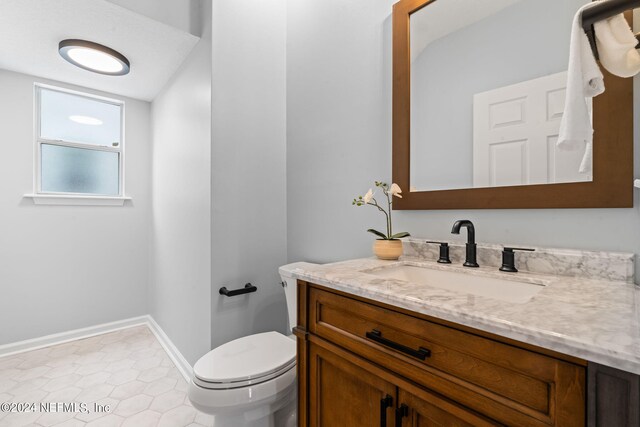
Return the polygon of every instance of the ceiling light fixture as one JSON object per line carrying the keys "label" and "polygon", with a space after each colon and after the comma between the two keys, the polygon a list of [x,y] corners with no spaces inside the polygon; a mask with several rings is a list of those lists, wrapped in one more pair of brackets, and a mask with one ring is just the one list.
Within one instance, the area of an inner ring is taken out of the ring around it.
{"label": "ceiling light fixture", "polygon": [[118,76],[128,74],[130,70],[130,64],[127,58],[118,52],[110,48],[97,43],[84,40],[70,39],[59,42],[59,53],[65,60],[74,65],[86,70],[106,75]]}
{"label": "ceiling light fixture", "polygon": [[98,126],[103,124],[103,121],[99,119],[92,117],[88,116],[76,115],[72,115],[67,118],[72,121],[81,124],[87,125]]}

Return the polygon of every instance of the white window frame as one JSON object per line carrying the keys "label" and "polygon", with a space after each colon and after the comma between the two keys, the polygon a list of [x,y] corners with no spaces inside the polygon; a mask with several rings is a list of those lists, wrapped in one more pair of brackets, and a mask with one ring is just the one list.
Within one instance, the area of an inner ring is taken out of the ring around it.
{"label": "white window frame", "polygon": [[[122,205],[131,198],[125,196],[125,105],[124,101],[40,83],[34,83],[34,149],[33,194],[24,195],[33,199],[35,204],[76,205]],[[119,106],[120,110],[120,142],[118,147],[60,140],[51,140],[41,137],[41,95],[42,89],[64,93]],[[58,192],[42,192],[41,160],[42,144],[69,147],[119,153],[119,192],[117,196],[80,193]]]}

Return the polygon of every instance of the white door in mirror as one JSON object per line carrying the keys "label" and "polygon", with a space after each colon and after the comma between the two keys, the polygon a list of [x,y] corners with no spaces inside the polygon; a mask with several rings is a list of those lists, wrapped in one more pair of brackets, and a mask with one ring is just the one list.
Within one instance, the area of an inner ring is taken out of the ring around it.
{"label": "white door in mirror", "polygon": [[559,150],[556,146],[560,123],[564,108],[566,81],[566,71],[477,94],[474,97],[474,116],[473,165],[474,187],[486,187],[592,181],[591,175],[578,173],[584,153],[584,147],[573,151]]}

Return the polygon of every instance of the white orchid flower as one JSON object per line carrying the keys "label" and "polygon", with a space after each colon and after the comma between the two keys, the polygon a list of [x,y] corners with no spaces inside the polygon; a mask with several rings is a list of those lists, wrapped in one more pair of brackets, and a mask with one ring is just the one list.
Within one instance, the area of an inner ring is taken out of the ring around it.
{"label": "white orchid flower", "polygon": [[363,202],[366,204],[368,204],[373,198],[374,193],[373,193],[372,189],[369,189],[367,193],[365,194],[363,198]]}
{"label": "white orchid flower", "polygon": [[402,189],[395,183],[390,186],[386,183],[379,181],[375,181],[375,187],[380,188],[384,195],[383,199],[386,203],[386,208],[379,205],[377,200],[374,197],[374,190],[370,188],[364,196],[358,196],[352,200],[352,205],[360,207],[360,206],[369,205],[378,209],[386,218],[386,228],[385,232],[380,231],[373,229],[368,229],[367,232],[374,234],[378,240],[397,241],[400,239],[410,236],[409,232],[393,232],[391,217],[391,211],[393,203],[392,198],[395,196],[401,198]]}
{"label": "white orchid flower", "polygon": [[393,183],[390,188],[389,191],[390,194],[399,198],[402,198],[402,194],[401,196],[402,191],[400,187],[395,183]]}

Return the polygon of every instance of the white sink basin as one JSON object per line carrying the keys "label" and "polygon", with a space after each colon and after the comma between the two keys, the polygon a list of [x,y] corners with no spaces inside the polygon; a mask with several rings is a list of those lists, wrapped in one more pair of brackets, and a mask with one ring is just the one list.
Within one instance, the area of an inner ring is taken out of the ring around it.
{"label": "white sink basin", "polygon": [[366,273],[382,277],[400,280],[461,293],[476,295],[514,303],[526,303],[545,287],[543,283],[532,283],[494,277],[478,275],[452,271],[447,271],[411,265],[398,265],[396,266],[366,271]]}

